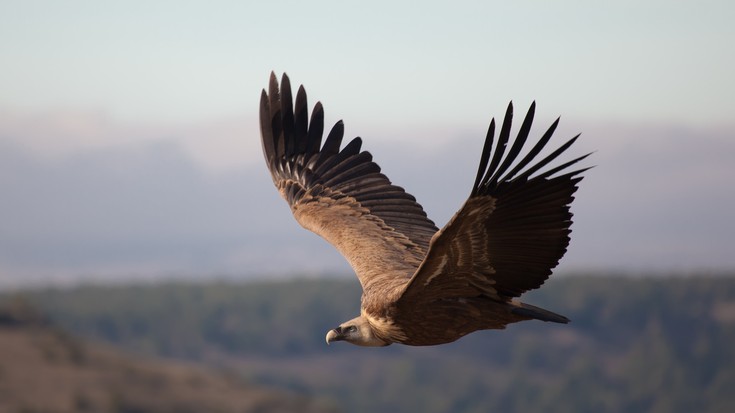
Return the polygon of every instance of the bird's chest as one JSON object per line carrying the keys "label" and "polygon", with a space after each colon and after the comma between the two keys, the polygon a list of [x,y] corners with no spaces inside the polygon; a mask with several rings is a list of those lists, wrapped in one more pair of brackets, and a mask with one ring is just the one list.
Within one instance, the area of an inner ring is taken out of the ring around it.
{"label": "bird's chest", "polygon": [[375,334],[382,339],[388,342],[402,342],[406,340],[407,336],[404,331],[403,326],[396,322],[396,317],[398,310],[396,303],[397,297],[394,297],[390,294],[374,295],[364,292],[361,303],[361,315],[368,320]]}

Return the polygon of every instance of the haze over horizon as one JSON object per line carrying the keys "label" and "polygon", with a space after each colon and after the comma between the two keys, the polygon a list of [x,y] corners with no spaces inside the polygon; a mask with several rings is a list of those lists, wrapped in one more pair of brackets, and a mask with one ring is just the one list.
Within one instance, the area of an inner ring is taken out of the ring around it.
{"label": "haze over horizon", "polygon": [[582,132],[573,154],[596,150],[571,210],[575,213],[571,246],[557,272],[580,270],[656,271],[729,270],[735,268],[735,195],[731,181],[735,173],[735,122],[732,117],[735,64],[733,19],[735,8],[729,1],[622,3],[600,6],[570,0],[552,4],[524,1],[501,5],[481,2],[355,5],[325,1],[323,9],[296,2],[273,6],[232,2],[135,2],[102,5],[94,2],[11,2],[0,4],[0,91],[0,286],[67,281],[71,279],[111,280],[187,276],[350,273],[350,269],[328,243],[300,228],[272,185],[262,160],[257,119],[258,98],[271,70],[286,71],[295,85],[304,83],[311,103],[323,101],[328,125],[344,118],[347,137],[360,136],[390,179],[413,194],[440,228],[467,197],[490,117],[501,118],[509,99],[515,103],[516,128],[532,100],[538,101],[532,137],[538,137],[558,115],[562,116],[555,143]]}

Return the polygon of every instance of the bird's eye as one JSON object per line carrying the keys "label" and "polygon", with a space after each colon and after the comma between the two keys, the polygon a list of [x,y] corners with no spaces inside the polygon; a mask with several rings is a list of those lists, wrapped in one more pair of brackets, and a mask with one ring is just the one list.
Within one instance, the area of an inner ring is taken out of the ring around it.
{"label": "bird's eye", "polygon": [[349,326],[347,330],[348,330],[348,332],[352,333],[357,331],[357,330],[356,326]]}

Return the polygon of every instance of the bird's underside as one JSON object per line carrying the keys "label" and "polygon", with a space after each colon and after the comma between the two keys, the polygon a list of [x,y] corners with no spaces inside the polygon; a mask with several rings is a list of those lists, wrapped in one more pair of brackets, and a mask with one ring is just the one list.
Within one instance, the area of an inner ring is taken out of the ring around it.
{"label": "bird's underside", "polygon": [[521,152],[529,134],[535,110],[532,104],[514,140],[510,138],[513,107],[509,105],[494,147],[495,121],[490,124],[475,181],[465,204],[440,231],[413,197],[383,175],[369,152],[361,150],[361,138],[355,138],[342,147],[344,128],[341,121],[334,125],[322,144],[324,122],[322,105],[317,102],[309,118],[305,90],[300,86],[294,103],[289,78],[284,74],[279,88],[277,77],[272,72],[268,92],[262,90],[260,118],[264,155],[275,185],[290,206],[296,221],[333,244],[352,266],[363,288],[361,315],[328,332],[327,342],[342,340],[365,346],[383,346],[396,342],[411,345],[431,345],[451,342],[471,332],[483,329],[503,329],[507,324],[530,319],[566,323],[568,318],[516,300],[526,291],[540,287],[564,254],[568,245],[572,215],[569,208],[584,169],[568,170],[588,154],[554,166],[547,166],[573,144],[576,136],[542,158],[538,155],[549,141],[558,123],[558,119],[522,157]]}

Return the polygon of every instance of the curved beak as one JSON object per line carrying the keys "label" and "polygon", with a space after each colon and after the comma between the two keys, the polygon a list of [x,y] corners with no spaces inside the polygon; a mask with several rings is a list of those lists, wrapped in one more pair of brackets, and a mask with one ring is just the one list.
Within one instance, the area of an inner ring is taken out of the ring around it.
{"label": "curved beak", "polygon": [[340,328],[339,327],[329,331],[326,336],[326,343],[329,345],[331,342],[336,341],[340,341],[344,340],[344,336],[340,330]]}

